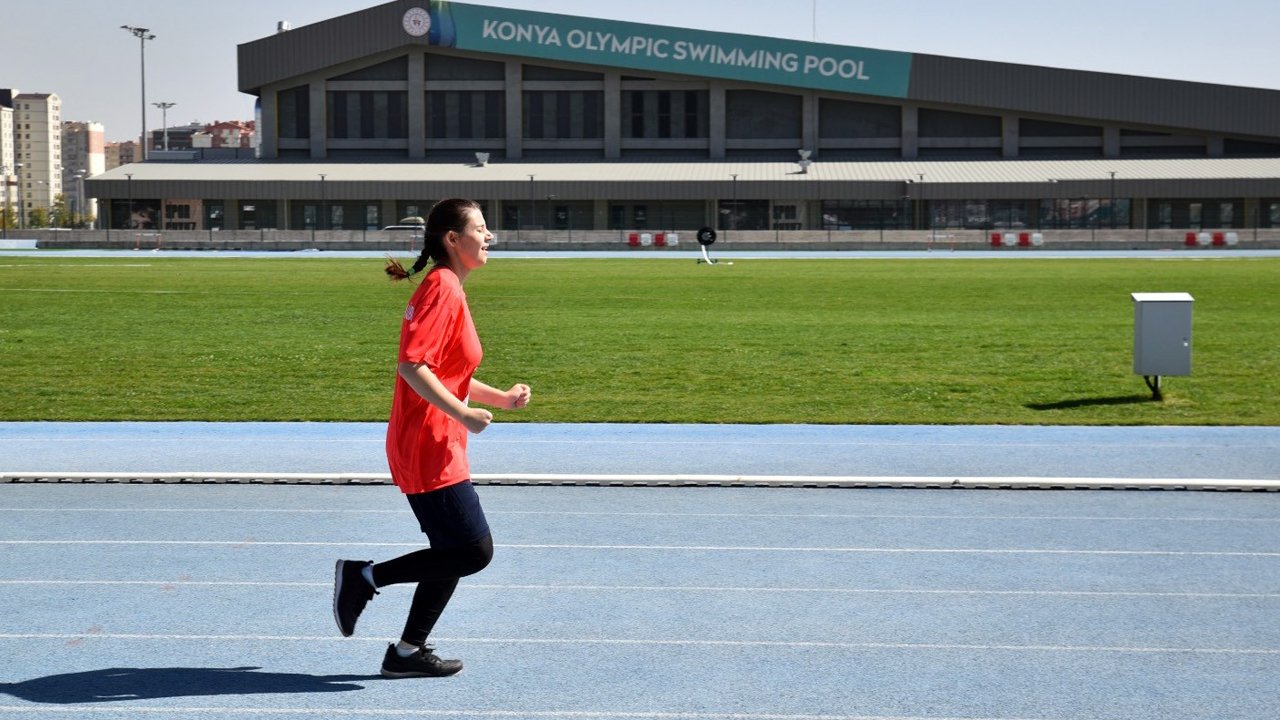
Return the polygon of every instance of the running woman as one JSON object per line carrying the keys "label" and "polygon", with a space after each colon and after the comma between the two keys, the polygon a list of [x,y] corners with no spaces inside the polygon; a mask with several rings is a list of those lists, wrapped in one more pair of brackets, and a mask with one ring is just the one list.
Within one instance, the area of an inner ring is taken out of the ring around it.
{"label": "running woman", "polygon": [[392,479],[405,495],[430,546],[385,562],[338,560],[335,568],[334,615],[342,636],[351,636],[362,610],[382,586],[415,582],[417,586],[401,638],[387,648],[380,674],[389,678],[449,676],[462,670],[462,662],[438,657],[426,641],[461,578],[481,571],[492,561],[493,549],[490,529],[471,481],[466,449],[468,433],[481,433],[494,419],[489,410],[469,405],[470,401],[498,408],[524,408],[530,400],[530,387],[519,383],[502,392],[471,377],[481,361],[482,348],[469,311],[462,285],[470,273],[486,264],[488,249],[494,239],[476,202],[457,198],[438,202],[428,215],[423,251],[409,271],[392,258],[384,270],[394,280],[406,280],[432,265],[408,304],[402,322],[395,387],[385,446]]}

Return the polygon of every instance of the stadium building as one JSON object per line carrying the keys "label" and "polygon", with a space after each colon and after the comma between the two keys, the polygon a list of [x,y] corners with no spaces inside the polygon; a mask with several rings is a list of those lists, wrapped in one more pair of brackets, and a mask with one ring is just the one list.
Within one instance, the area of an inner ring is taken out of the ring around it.
{"label": "stadium building", "polygon": [[192,152],[123,167],[87,181],[88,193],[103,199],[103,227],[209,231],[371,231],[425,213],[435,199],[461,195],[482,201],[490,224],[508,240],[633,241],[635,232],[690,231],[701,227],[814,241],[860,233],[1018,230],[1165,231],[1253,231],[1280,228],[1280,91],[943,57],[443,2],[398,0],[308,26],[291,29],[239,46],[239,89],[258,98],[259,159],[229,162]]}

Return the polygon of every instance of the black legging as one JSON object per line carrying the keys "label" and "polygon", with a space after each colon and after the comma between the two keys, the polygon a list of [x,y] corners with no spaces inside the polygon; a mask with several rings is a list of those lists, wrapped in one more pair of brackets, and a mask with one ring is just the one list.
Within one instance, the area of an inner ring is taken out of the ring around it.
{"label": "black legging", "polygon": [[466,544],[442,548],[425,548],[373,566],[374,583],[379,587],[396,584],[418,583],[401,639],[405,643],[422,646],[448,603],[460,578],[479,572],[489,564],[493,556],[493,546],[491,534]]}

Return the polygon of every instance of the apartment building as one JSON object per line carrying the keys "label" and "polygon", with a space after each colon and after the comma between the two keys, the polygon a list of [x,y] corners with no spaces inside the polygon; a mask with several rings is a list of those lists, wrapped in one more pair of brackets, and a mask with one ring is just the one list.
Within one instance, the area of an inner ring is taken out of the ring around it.
{"label": "apartment building", "polygon": [[16,207],[16,178],[14,166],[15,158],[13,139],[13,117],[12,96],[10,90],[0,90],[0,212],[7,208]]}
{"label": "apartment building", "polygon": [[58,95],[51,93],[19,93],[14,88],[0,92],[6,93],[12,106],[13,165],[17,176],[16,193],[19,221],[25,224],[35,211],[51,212],[58,197],[63,192],[62,165],[61,101]]}
{"label": "apartment building", "polygon": [[62,130],[63,164],[62,179],[67,201],[67,208],[73,218],[91,219],[97,216],[96,199],[85,197],[83,180],[106,172],[105,133],[103,124],[91,122],[64,122]]}

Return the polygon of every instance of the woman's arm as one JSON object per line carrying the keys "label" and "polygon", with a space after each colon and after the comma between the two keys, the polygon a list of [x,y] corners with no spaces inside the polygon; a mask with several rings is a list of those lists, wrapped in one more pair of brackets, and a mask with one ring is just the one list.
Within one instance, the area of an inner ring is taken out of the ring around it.
{"label": "woman's arm", "polygon": [[470,395],[476,402],[494,407],[506,409],[516,409],[525,407],[531,399],[531,390],[528,385],[520,383],[515,384],[508,391],[501,391],[473,378],[470,385]]}
{"label": "woman's arm", "polygon": [[399,375],[409,384],[412,389],[438,409],[462,424],[472,433],[482,432],[492,421],[492,413],[482,408],[472,408],[448,391],[425,363],[399,362],[397,369]]}

